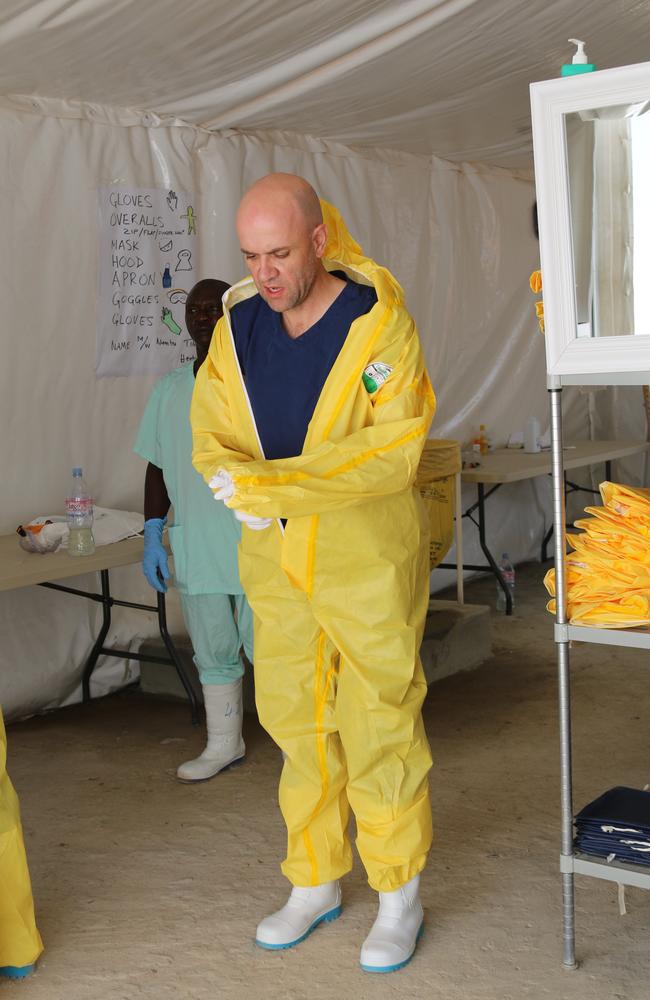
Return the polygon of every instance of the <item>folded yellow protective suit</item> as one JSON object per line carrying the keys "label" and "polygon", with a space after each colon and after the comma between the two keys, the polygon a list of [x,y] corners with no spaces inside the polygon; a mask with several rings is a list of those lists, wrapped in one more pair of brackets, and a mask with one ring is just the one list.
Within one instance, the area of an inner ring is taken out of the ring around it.
{"label": "folded yellow protective suit", "polygon": [[[599,485],[604,506],[584,508],[591,517],[576,520],[575,525],[582,533],[566,535],[573,552],[566,558],[567,592],[567,612],[570,623],[605,628],[645,627],[650,625],[650,490],[606,482]],[[543,580],[551,596],[556,596],[555,569],[550,569]],[[551,600],[546,607],[552,613],[556,613],[556,600]]]}
{"label": "folded yellow protective suit", "polygon": [[34,963],[43,950],[42,942],[35,923],[32,893],[23,840],[18,799],[6,770],[6,737],[3,719],[0,710],[0,968],[8,966],[23,967]]}

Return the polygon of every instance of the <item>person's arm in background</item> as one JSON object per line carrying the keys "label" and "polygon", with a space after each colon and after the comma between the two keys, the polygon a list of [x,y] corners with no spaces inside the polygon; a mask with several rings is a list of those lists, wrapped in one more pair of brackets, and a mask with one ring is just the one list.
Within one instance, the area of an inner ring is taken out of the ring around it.
{"label": "person's arm in background", "polygon": [[144,514],[145,520],[152,518],[162,519],[166,518],[171,504],[165,483],[162,470],[149,461],[147,468],[145,478],[144,507]]}
{"label": "person's arm in background", "polygon": [[144,498],[144,546],[143,567],[144,575],[152,587],[163,594],[167,589],[165,581],[170,577],[167,552],[162,543],[162,535],[170,505],[170,501],[162,470],[149,461],[146,472]]}

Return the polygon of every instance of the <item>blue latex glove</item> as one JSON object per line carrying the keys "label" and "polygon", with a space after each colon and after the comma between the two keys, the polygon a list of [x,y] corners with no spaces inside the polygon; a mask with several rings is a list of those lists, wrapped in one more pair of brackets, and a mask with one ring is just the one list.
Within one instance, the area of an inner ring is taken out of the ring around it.
{"label": "blue latex glove", "polygon": [[168,565],[168,554],[162,543],[163,529],[167,519],[166,518],[151,518],[144,522],[144,541],[143,572],[150,585],[159,592],[164,593],[168,590],[164,581],[168,580],[171,576]]}

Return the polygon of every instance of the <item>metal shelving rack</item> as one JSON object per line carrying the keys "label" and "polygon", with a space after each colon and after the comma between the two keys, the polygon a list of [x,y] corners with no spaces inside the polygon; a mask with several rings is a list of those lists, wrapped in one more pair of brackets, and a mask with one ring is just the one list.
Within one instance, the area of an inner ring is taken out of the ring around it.
{"label": "metal shelving rack", "polygon": [[[619,884],[650,889],[650,870],[647,866],[608,861],[573,850],[573,833],[570,661],[569,644],[571,640],[593,643],[650,649],[650,630],[637,629],[617,630],[568,625],[565,561],[566,551],[565,535],[566,529],[564,483],[562,417],[561,409],[562,385],[578,379],[549,376],[548,382],[550,399],[553,490],[553,508],[557,610],[554,636],[557,650],[561,775],[561,844],[560,867],[562,883],[563,929],[563,965],[575,970],[574,874],[578,874],[613,881]],[[611,375],[611,384],[650,384],[650,372]],[[583,383],[591,380],[581,376]],[[600,385],[606,380],[601,376]]]}
{"label": "metal shelving rack", "polygon": [[[577,137],[583,140],[584,149],[595,148],[595,121],[605,117],[629,117],[645,110],[650,94],[650,62],[530,83],[530,89],[544,310],[547,381],[550,397],[552,448],[553,505],[557,612],[555,630],[558,666],[561,767],[561,799],[562,833],[560,864],[563,906],[563,962],[566,967],[575,969],[574,874],[586,875],[650,889],[650,869],[642,865],[611,863],[574,851],[571,748],[571,705],[569,649],[570,640],[650,649],[650,630],[603,630],[569,625],[567,618],[565,554],[565,512],[562,419],[561,407],[563,386],[650,385],[650,318],[634,316],[633,322],[619,317],[600,330],[593,314],[586,315],[585,276],[576,270],[575,244],[583,238],[575,220],[590,221],[578,213],[574,218],[575,194],[582,190],[582,169],[572,157]],[[628,213],[634,179],[630,169],[628,185],[612,183],[609,173],[596,174],[596,158],[592,170],[594,190],[597,182],[613,206],[616,198]],[[624,282],[624,266],[620,257],[615,267],[610,261],[609,280]],[[592,254],[592,247],[583,243],[582,249],[591,261],[590,287],[594,286],[594,268],[601,265]],[[581,281],[581,315],[579,319],[577,289]],[[586,318],[590,320],[589,330],[579,330]],[[591,230],[599,224],[592,211]]]}

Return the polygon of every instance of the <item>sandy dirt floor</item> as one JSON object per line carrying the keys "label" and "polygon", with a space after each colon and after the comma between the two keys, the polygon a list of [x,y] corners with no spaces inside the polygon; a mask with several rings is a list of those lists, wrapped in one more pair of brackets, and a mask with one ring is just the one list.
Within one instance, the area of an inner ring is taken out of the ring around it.
{"label": "sandy dirt floor", "polygon": [[[287,886],[277,866],[284,849],[283,827],[275,799],[281,756],[253,717],[246,717],[247,758],[243,765],[210,782],[188,788],[173,779],[175,765],[200,751],[202,734],[190,727],[187,706],[145,697],[132,691],[9,726],[9,769],[20,796],[39,924],[47,948],[35,974],[22,984],[3,983],[0,994],[40,1000],[165,1000],[369,998],[420,997],[430,1000],[648,1000],[650,892],[627,889],[627,916],[620,917],[615,885],[585,878],[576,879],[578,972],[562,969],[560,946],[559,809],[555,666],[551,619],[545,612],[539,564],[518,570],[516,614],[510,619],[494,614],[494,657],[479,669],[438,683],[430,691],[424,712],[436,762],[431,779],[436,842],[422,884],[427,927],[413,962],[402,972],[384,976],[364,974],[358,967],[358,949],[375,916],[376,902],[358,861],[344,883],[344,915],[289,952],[267,953],[253,946],[257,920],[284,902]],[[582,645],[573,650],[576,809],[616,783],[642,787],[649,782],[650,677],[643,652]],[[494,604],[494,582],[486,577],[468,587],[469,602]]]}

